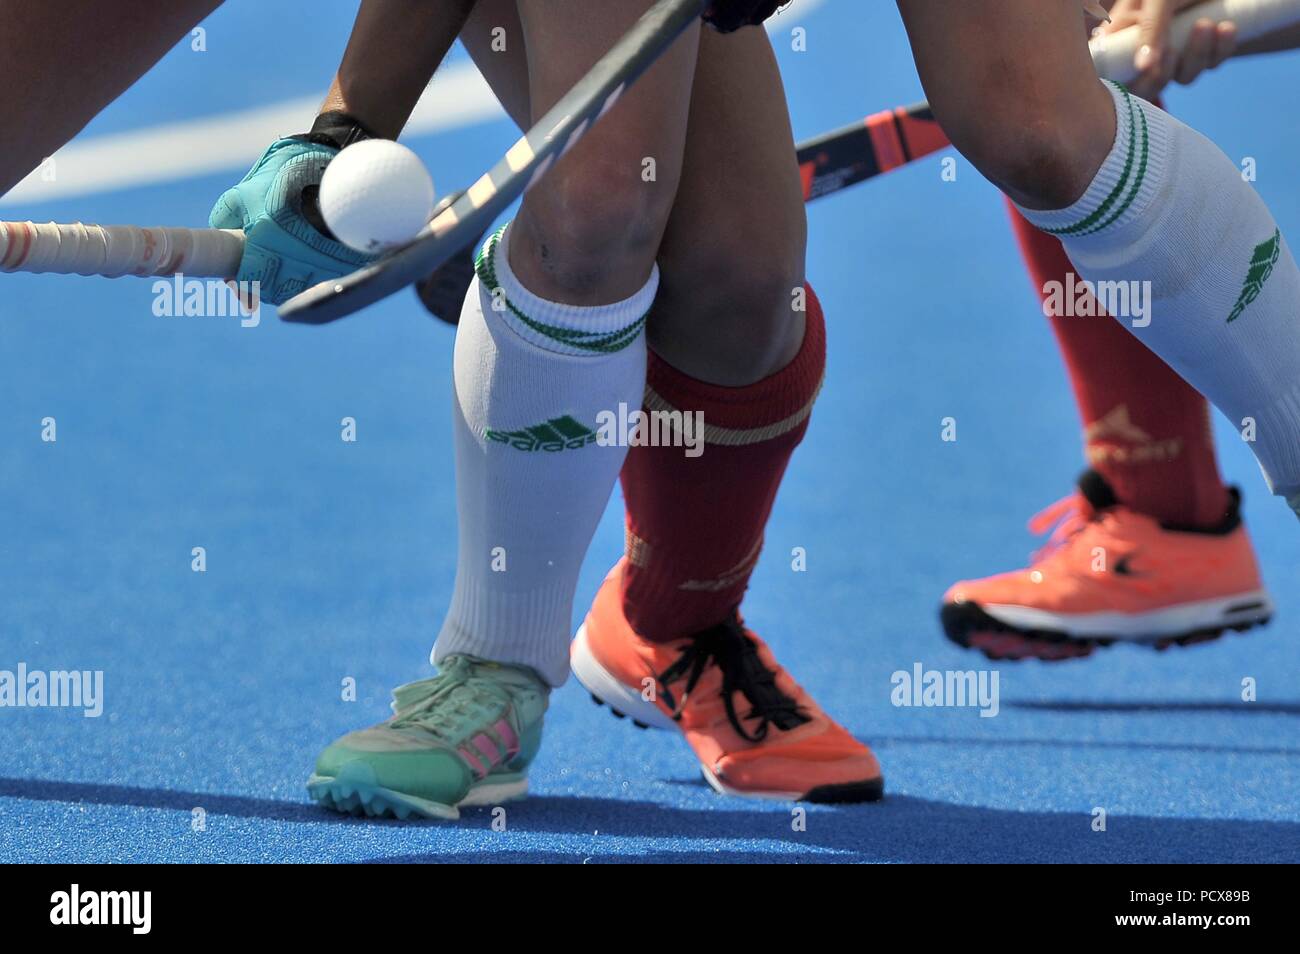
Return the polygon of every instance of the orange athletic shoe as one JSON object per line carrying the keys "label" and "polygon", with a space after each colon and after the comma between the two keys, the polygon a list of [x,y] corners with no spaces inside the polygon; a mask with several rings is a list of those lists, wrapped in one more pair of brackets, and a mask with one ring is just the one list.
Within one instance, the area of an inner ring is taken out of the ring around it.
{"label": "orange athletic shoe", "polygon": [[1057,522],[1055,533],[1026,569],[956,584],[945,595],[940,616],[948,639],[964,647],[976,648],[992,659],[1033,658],[1055,660],[1087,656],[1097,647],[1125,641],[1165,648],[1211,640],[1230,629],[1241,631],[1269,622],[1274,606],[1261,580],[1250,539],[1240,518],[1240,493],[1233,487],[1228,511],[1219,527],[1201,530],[1167,527],[1119,504],[1101,475],[1089,470],[1080,480],[1078,493],[1050,507],[1031,521],[1030,529],[1040,534]]}
{"label": "orange athletic shoe", "polygon": [[573,673],[599,703],[608,704],[619,717],[630,716],[638,726],[681,730],[699,760],[705,778],[718,792],[743,796],[823,802],[875,801],[883,795],[883,777],[872,751],[831,720],[776,662],[767,646],[743,625],[738,615],[719,625],[671,643],[650,643],[634,633],[623,614],[621,577],[625,560],[619,562],[606,578],[570,649]]}

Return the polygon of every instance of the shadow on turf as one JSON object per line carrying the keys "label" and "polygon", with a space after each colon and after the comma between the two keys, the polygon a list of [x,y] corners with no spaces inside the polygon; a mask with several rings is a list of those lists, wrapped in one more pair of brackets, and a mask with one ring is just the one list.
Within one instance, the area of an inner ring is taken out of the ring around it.
{"label": "shadow on turf", "polygon": [[348,818],[323,811],[314,804],[305,800],[301,803],[239,796],[104,784],[6,778],[0,778],[0,796],[34,800],[149,808],[190,812],[195,808],[201,808],[209,814],[287,822],[330,822],[347,823]]}
{"label": "shadow on turf", "polygon": [[[422,854],[366,859],[379,862],[441,862],[475,860],[550,862],[678,861],[743,863],[760,861],[917,862],[1005,861],[1010,862],[1296,862],[1300,824],[1289,822],[1111,816],[1106,833],[1092,832],[1090,813],[1019,812],[950,804],[895,794],[876,804],[844,807],[808,806],[806,831],[794,832],[787,807],[775,803],[746,809],[738,800],[718,798],[717,808],[689,809],[644,802],[576,796],[537,796],[507,807],[508,833],[492,833],[488,808],[467,810],[457,823],[427,822],[422,826],[482,832],[483,842],[469,854]],[[189,811],[198,806],[213,814],[275,821],[365,827],[409,827],[409,823],[352,819],[326,812],[309,803],[115,785],[0,778],[0,797]],[[670,839],[683,846],[679,853],[655,849],[642,853],[577,850],[494,850],[492,842],[512,836],[590,838]],[[756,848],[754,842],[780,844],[776,850]]]}
{"label": "shadow on turf", "polygon": [[992,747],[1045,747],[1059,749],[1076,748],[1110,750],[1191,752],[1210,754],[1285,756],[1300,756],[1300,748],[1276,747],[1260,747],[1190,742],[1151,742],[1132,740],[1119,740],[1115,741],[1048,738],[919,736],[864,736],[859,739],[865,744],[878,747],[890,744],[907,745],[939,745]]}
{"label": "shadow on turf", "polygon": [[[651,803],[573,797],[535,798],[507,809],[511,832],[572,837],[600,832],[598,837],[678,839],[682,846],[680,853],[656,847],[643,854],[574,849],[480,853],[476,859],[449,853],[410,854],[367,861],[438,863],[471,860],[543,862],[701,862],[744,863],[786,861],[815,862],[1094,862],[1098,863],[1251,861],[1295,862],[1300,824],[1284,822],[1110,816],[1107,833],[1092,832],[1090,813],[1014,812],[889,795],[879,804],[836,808],[809,806],[806,832],[795,833],[786,810],[736,810],[734,801],[719,801],[719,809],[701,810],[674,808]],[[753,842],[781,843],[765,852]],[[472,815],[460,824],[476,824]]]}
{"label": "shadow on turf", "polygon": [[1300,703],[1268,703],[1177,701],[1132,701],[1114,702],[1074,700],[1007,702],[1002,704],[1007,708],[1059,712],[1101,712],[1133,713],[1146,711],[1157,712],[1226,713],[1244,715],[1258,714],[1285,715],[1300,715]]}

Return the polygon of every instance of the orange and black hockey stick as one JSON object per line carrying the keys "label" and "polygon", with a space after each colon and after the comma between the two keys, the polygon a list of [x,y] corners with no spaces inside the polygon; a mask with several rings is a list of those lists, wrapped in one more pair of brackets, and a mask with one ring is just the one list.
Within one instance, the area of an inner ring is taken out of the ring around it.
{"label": "orange and black hockey stick", "polygon": [[800,143],[797,152],[805,200],[810,201],[908,164],[952,145],[935,120],[928,104],[922,103],[911,107],[902,107],[873,114],[862,121]]}

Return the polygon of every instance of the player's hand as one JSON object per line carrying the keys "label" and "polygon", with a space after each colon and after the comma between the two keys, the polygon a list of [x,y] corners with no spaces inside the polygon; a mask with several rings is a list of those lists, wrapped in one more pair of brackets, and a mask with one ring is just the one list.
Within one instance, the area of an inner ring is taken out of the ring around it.
{"label": "player's hand", "polygon": [[702,15],[704,21],[721,33],[729,33],[748,25],[759,25],[775,13],[777,9],[787,4],[791,0],[712,0]]}
{"label": "player's hand", "polygon": [[240,183],[225,192],[217,201],[208,219],[212,228],[243,229],[247,240],[236,280],[260,283],[260,300],[278,305],[314,284],[345,275],[374,259],[345,247],[326,234],[314,199],[326,166],[339,150],[298,138],[276,140]]}
{"label": "player's hand", "polygon": [[1104,34],[1137,25],[1143,33],[1135,64],[1142,74],[1132,85],[1133,91],[1147,100],[1157,97],[1170,81],[1189,85],[1206,70],[1215,68],[1235,54],[1238,30],[1231,21],[1216,22],[1207,18],[1200,19],[1182,49],[1173,48],[1170,33],[1175,14],[1198,4],[1201,0],[1118,0],[1110,10],[1111,22],[1098,28]]}

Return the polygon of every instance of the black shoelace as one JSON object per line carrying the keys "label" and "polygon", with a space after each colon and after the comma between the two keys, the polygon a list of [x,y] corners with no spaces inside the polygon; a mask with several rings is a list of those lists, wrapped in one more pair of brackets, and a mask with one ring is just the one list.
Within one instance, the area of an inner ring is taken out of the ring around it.
{"label": "black shoelace", "polygon": [[[673,713],[674,719],[680,719],[681,711],[669,687],[670,683],[686,678],[681,701],[683,706],[711,661],[716,663],[722,674],[722,694],[728,720],[739,735],[751,742],[761,742],[766,736],[770,725],[776,725],[781,731],[788,731],[810,721],[811,717],[802,711],[794,700],[784,694],[776,685],[775,673],[765,667],[758,653],[757,644],[745,632],[735,615],[728,621],[695,634],[691,643],[673,664],[657,677],[663,697]],[[738,690],[753,707],[742,718],[736,712],[732,698]],[[753,735],[744,728],[743,720],[759,719]]]}

